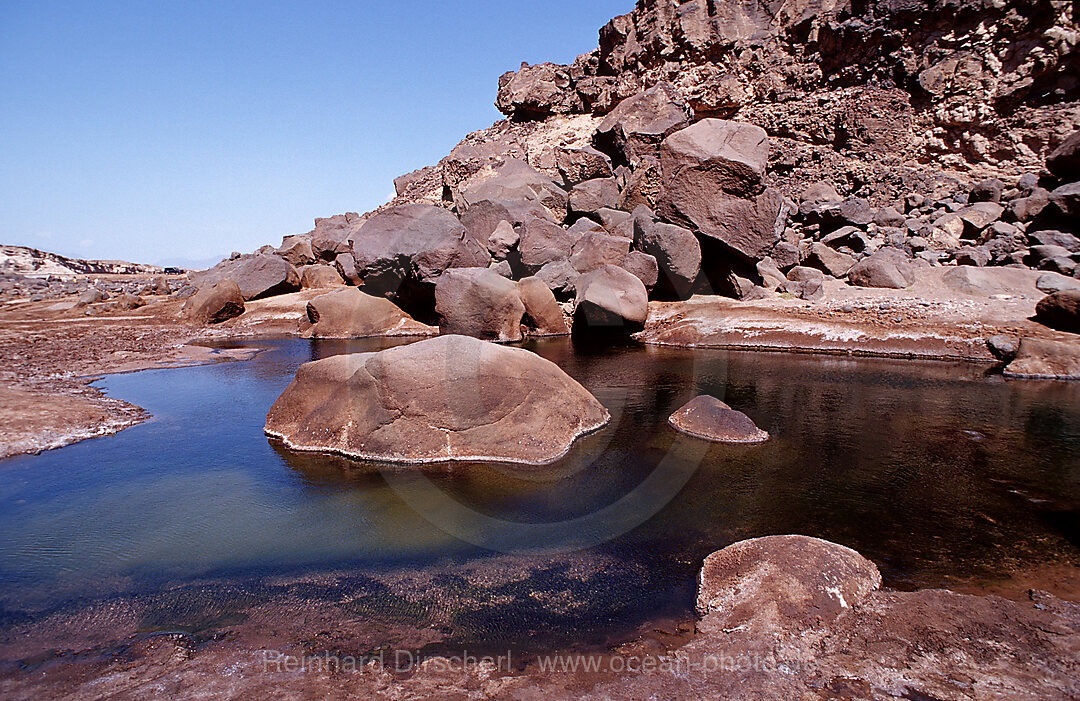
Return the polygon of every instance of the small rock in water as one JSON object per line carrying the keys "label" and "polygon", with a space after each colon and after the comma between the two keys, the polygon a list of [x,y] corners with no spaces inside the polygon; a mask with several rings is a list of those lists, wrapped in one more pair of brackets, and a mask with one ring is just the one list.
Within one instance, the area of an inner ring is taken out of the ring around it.
{"label": "small rock in water", "polygon": [[769,434],[759,429],[748,416],[731,408],[719,399],[706,395],[699,395],[669,417],[669,424],[680,432],[710,441],[730,443],[761,443],[769,439]]}

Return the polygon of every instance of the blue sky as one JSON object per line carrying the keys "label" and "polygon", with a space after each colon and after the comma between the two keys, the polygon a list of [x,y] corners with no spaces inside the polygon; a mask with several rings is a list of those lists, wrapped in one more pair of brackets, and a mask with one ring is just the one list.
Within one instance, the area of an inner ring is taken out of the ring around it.
{"label": "blue sky", "polygon": [[392,178],[440,159],[467,133],[485,127],[501,117],[493,106],[499,76],[524,62],[567,62],[597,45],[597,31],[609,18],[632,10],[634,0],[489,0],[473,2],[271,2],[213,0],[67,2],[0,0],[0,243],[27,245],[72,255],[152,262],[180,259],[198,260],[279,241],[285,235],[310,230],[313,217],[376,208],[393,191]]}

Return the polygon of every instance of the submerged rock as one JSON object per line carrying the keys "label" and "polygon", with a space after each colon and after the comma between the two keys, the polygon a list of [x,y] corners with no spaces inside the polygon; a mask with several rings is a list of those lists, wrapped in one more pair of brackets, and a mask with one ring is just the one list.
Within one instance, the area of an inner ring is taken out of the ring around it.
{"label": "submerged rock", "polygon": [[425,463],[463,460],[547,464],[563,456],[577,438],[604,426],[610,419],[609,413],[588,391],[551,362],[523,349],[501,346],[467,337],[448,335],[378,352],[335,356],[302,365],[293,381],[268,412],[266,434],[281,439],[288,448],[303,451],[330,452],[362,459],[407,463]]}
{"label": "submerged rock", "polygon": [[759,429],[750,418],[717,399],[707,395],[699,395],[669,417],[669,424],[680,432],[710,441],[729,443],[760,443],[768,440],[770,434]]}

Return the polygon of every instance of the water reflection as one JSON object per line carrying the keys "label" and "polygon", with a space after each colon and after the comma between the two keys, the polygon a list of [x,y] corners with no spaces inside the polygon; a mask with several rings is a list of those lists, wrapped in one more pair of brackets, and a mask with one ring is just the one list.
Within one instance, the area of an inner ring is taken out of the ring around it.
{"label": "water reflection", "polygon": [[[177,587],[212,601],[222,589],[199,589],[198,578],[215,576],[243,602],[283,596],[282,590],[258,583],[269,573],[337,572],[336,577],[366,588],[364,613],[400,611],[487,641],[543,630],[556,640],[638,623],[661,611],[690,611],[695,574],[704,555],[741,538],[777,533],[804,533],[844,543],[876,561],[891,587],[933,586],[1051,562],[1078,562],[1077,505],[1080,501],[1080,385],[1066,383],[1006,382],[972,365],[650,348],[576,348],[566,340],[531,342],[527,347],[561,366],[613,410],[613,424],[579,442],[564,459],[546,468],[476,464],[439,465],[419,470],[288,451],[262,434],[265,412],[302,362],[339,353],[375,350],[388,345],[380,341],[329,342],[259,341],[268,349],[249,362],[110,377],[107,390],[150,409],[156,420],[116,436],[0,463],[0,603],[11,616],[87,596],[148,596]],[[774,436],[761,446],[710,446],[667,428],[666,417],[698,392],[719,395]],[[623,503],[635,494],[615,536],[587,518]],[[599,542],[584,553],[566,550]]]}

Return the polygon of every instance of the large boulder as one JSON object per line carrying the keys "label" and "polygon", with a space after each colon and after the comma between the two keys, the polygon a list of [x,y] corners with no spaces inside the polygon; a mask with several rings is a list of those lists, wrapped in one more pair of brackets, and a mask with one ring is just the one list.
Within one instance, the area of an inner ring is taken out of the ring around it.
{"label": "large boulder", "polygon": [[368,460],[407,463],[424,463],[454,461],[494,461],[533,464],[547,464],[565,455],[577,438],[604,426],[610,419],[609,413],[591,394],[553,363],[527,350],[496,345],[468,337],[448,335],[378,352],[335,356],[300,366],[295,378],[269,411],[265,428],[268,435],[281,439],[287,448],[303,451],[331,452]]}
{"label": "large boulder", "polygon": [[277,249],[276,253],[297,268],[314,263],[315,259],[311,243],[311,235],[295,235],[287,237],[283,240],[282,246]]}
{"label": "large boulder", "polygon": [[657,196],[657,208],[660,215],[669,221],[687,226],[721,242],[748,260],[757,261],[763,258],[780,239],[784,224],[785,200],[775,188],[763,189],[762,179],[768,159],[769,147],[766,133],[760,127],[722,120],[707,119],[671,135],[660,145],[661,189]]}
{"label": "large boulder", "polygon": [[851,256],[833,249],[821,242],[816,242],[811,245],[804,263],[805,266],[818,269],[837,278],[843,277],[849,273],[855,263],[855,259]]}
{"label": "large boulder", "polygon": [[702,254],[700,245],[694,234],[685,228],[656,221],[653,213],[646,208],[640,207],[634,211],[634,239],[636,247],[655,259],[658,271],[657,282],[659,296],[680,299],[688,298],[700,271]]}
{"label": "large boulder", "polygon": [[493,167],[487,175],[477,174],[461,192],[461,197],[466,210],[479,201],[489,200],[530,201],[540,204],[550,212],[555,221],[562,221],[566,215],[568,195],[553,179],[519,159],[507,158]]}
{"label": "large boulder", "polygon": [[461,268],[446,271],[437,281],[435,287],[436,311],[440,319],[440,331],[445,334],[458,334],[499,342],[514,342],[522,339],[521,325],[526,309],[514,282],[487,268]]}
{"label": "large boulder", "polygon": [[590,272],[604,265],[620,265],[629,253],[631,241],[625,238],[600,232],[589,232],[581,236],[574,244],[570,260],[575,270],[582,274]]}
{"label": "large boulder", "polygon": [[243,314],[245,310],[244,300],[239,287],[233,280],[222,280],[222,281],[200,287],[195,294],[187,299],[182,309],[182,315],[188,320],[198,324],[214,324],[223,322]]}
{"label": "large boulder", "polygon": [[302,289],[310,289],[331,288],[341,286],[346,284],[336,267],[329,265],[308,265],[299,270]]}
{"label": "large boulder", "polygon": [[349,239],[363,225],[363,220],[359,214],[350,212],[326,218],[315,218],[315,227],[308,235],[313,255],[324,260],[333,261],[340,253],[348,253],[350,249]]}
{"label": "large boulder", "polygon": [[544,219],[534,217],[526,220],[518,227],[519,237],[518,249],[520,256],[520,263],[526,272],[535,273],[549,263],[569,259],[572,253],[573,246],[577,239],[577,235],[558,225]]}
{"label": "large boulder", "polygon": [[598,127],[594,140],[598,149],[610,155],[616,164],[632,164],[636,166],[643,158],[653,153],[664,138],[688,125],[692,114],[690,107],[672,85],[662,82],[647,90],[624,100],[608,114]]}
{"label": "large boulder", "polygon": [[1056,176],[1066,180],[1080,180],[1080,131],[1076,131],[1049,154],[1046,160],[1047,169]]}
{"label": "large boulder", "polygon": [[434,281],[448,269],[467,267],[488,267],[491,258],[484,246],[468,234],[458,219],[446,210],[428,205],[413,204],[389,208],[372,216],[353,237],[353,257],[366,292],[387,297],[409,311],[428,312],[433,308]]}
{"label": "large boulder", "polygon": [[783,632],[796,633],[828,623],[859,604],[880,587],[881,575],[875,565],[855,551],[840,545],[802,535],[784,535],[759,538],[738,542],[708,556],[700,573],[696,607],[701,619],[698,631],[706,633],[745,629],[776,634]]}
{"label": "large boulder", "polygon": [[225,261],[206,271],[191,274],[192,282],[197,286],[211,285],[226,279],[235,281],[245,301],[294,292],[300,289],[300,275],[294,266],[282,258],[271,253],[257,253],[251,255]]}
{"label": "large boulder", "polygon": [[517,288],[522,302],[525,308],[525,314],[523,322],[529,330],[529,335],[540,336],[548,336],[565,335],[569,333],[564,314],[552,292],[544,281],[536,277],[526,277],[517,282]]}
{"label": "large boulder", "polygon": [[915,264],[903,251],[893,248],[883,248],[855,264],[848,272],[847,278],[850,284],[863,287],[903,289],[915,283]]}
{"label": "large boulder", "polygon": [[1062,214],[1071,217],[1080,217],[1080,180],[1060,186],[1051,192],[1049,196],[1050,200]]}
{"label": "large boulder", "polygon": [[[722,243],[748,260],[755,262],[764,258],[780,239],[786,220],[785,200],[776,188],[768,188],[758,195],[748,198],[734,197],[725,193],[717,182],[712,182],[708,172],[699,171],[696,183],[680,183],[671,188],[665,187],[658,197],[658,213],[667,220],[684,225]],[[684,180],[681,176],[674,180]]]}
{"label": "large boulder", "polygon": [[613,176],[612,166],[610,157],[590,146],[577,149],[559,149],[556,153],[556,161],[557,167],[565,182],[575,185],[584,181],[600,178],[609,178]]}
{"label": "large boulder", "polygon": [[317,297],[307,303],[306,311],[311,326],[306,335],[314,338],[339,339],[373,337],[420,336],[433,335],[439,332],[436,328],[417,322],[385,298],[371,296],[354,287],[347,287]]}
{"label": "large boulder", "polygon": [[746,414],[733,409],[720,400],[708,395],[699,395],[693,399],[669,417],[669,424],[680,432],[709,441],[727,443],[762,443],[769,439],[769,434],[759,429]]}
{"label": "large boulder", "polygon": [[605,265],[576,280],[576,301],[574,317],[574,333],[634,332],[643,328],[648,314],[648,293],[641,280],[627,271],[612,265]]}
{"label": "large boulder", "polygon": [[1036,319],[1046,325],[1059,330],[1076,333],[1080,333],[1080,289],[1065,289],[1049,295],[1041,300],[1036,307]]}
{"label": "large boulder", "polygon": [[619,191],[615,178],[599,178],[585,181],[574,186],[569,195],[569,209],[572,214],[581,215],[587,215],[594,214],[602,209],[609,209],[617,207],[619,200]]}
{"label": "large boulder", "polygon": [[542,119],[553,114],[566,114],[582,111],[583,107],[580,98],[574,90],[567,90],[571,83],[571,79],[566,67],[548,63],[535,65],[522,64],[519,71],[506,73],[500,78],[496,106],[503,113],[521,119]]}
{"label": "large boulder", "polygon": [[666,200],[676,211],[684,211],[684,198],[707,200],[726,197],[747,197],[760,194],[769,154],[769,142],[767,134],[762,128],[749,124],[716,119],[706,119],[670,135],[660,145],[659,154]]}

